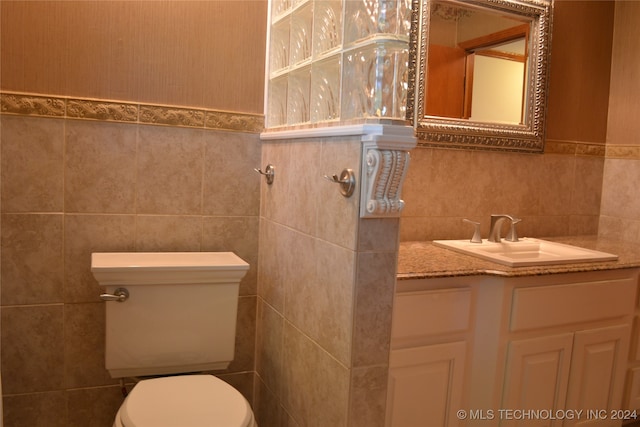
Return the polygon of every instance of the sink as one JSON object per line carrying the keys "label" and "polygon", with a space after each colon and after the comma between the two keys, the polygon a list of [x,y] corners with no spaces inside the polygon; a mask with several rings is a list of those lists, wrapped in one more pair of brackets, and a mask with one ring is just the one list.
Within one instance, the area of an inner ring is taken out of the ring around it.
{"label": "sink", "polygon": [[485,239],[480,243],[472,243],[468,240],[433,240],[434,245],[477,257],[486,260],[512,267],[565,264],[572,263],[607,261],[618,260],[618,255],[583,248],[565,244],[533,238],[522,238],[516,242],[503,241],[499,242],[491,242]]}

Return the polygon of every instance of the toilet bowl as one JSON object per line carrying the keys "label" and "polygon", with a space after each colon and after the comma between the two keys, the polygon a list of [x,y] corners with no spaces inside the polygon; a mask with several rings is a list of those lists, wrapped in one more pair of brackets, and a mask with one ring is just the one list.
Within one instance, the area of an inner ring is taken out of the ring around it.
{"label": "toilet bowl", "polygon": [[225,382],[211,375],[182,375],[138,381],[118,411],[113,427],[257,427],[249,404],[242,394]]}

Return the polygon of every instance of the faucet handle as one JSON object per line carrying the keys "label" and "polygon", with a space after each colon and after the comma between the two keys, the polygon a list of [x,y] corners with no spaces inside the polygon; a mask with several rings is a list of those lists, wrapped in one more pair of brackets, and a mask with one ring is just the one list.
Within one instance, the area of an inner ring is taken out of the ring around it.
{"label": "faucet handle", "polygon": [[505,240],[512,242],[516,242],[519,241],[516,228],[516,224],[517,224],[522,221],[522,219],[513,217],[511,220],[510,228]]}
{"label": "faucet handle", "polygon": [[464,222],[471,224],[474,226],[474,233],[471,239],[470,238],[470,242],[475,243],[482,243],[482,240],[480,230],[480,222],[471,221],[471,220],[465,218],[463,221]]}

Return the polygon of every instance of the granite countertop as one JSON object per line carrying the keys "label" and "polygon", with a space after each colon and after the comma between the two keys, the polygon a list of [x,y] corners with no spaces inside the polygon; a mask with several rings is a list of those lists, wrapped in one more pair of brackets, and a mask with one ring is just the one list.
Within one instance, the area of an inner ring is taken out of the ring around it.
{"label": "granite countertop", "polygon": [[438,247],[427,241],[400,242],[397,279],[399,280],[480,275],[490,275],[506,277],[532,276],[537,275],[595,271],[640,267],[640,245],[626,242],[604,239],[593,236],[580,236],[576,237],[561,237],[545,238],[545,240],[553,241],[618,255],[618,261],[580,263],[544,266],[520,267],[510,267]]}

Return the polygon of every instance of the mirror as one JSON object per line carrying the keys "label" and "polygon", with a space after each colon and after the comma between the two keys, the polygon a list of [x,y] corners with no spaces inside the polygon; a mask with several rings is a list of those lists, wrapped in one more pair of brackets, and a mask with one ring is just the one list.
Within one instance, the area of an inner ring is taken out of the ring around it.
{"label": "mirror", "polygon": [[544,125],[552,0],[414,0],[410,48],[408,109],[407,118],[413,122],[420,145],[459,148],[473,148],[525,152],[542,152],[544,147]]}

